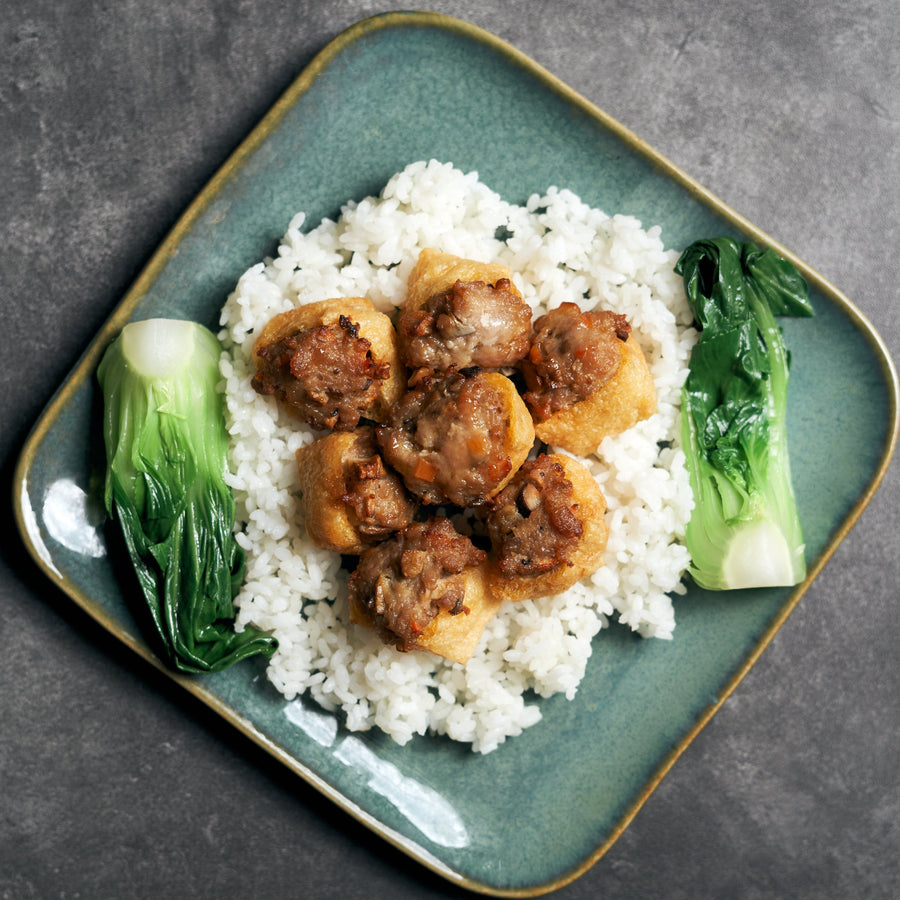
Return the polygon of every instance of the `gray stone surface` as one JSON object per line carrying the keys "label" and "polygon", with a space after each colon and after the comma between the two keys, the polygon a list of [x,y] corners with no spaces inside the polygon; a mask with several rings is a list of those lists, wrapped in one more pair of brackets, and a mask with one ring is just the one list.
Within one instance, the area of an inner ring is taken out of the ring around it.
{"label": "gray stone surface", "polygon": [[[387,3],[256,0],[102,3],[6,0],[0,27],[0,290],[6,334],[2,365],[0,456],[6,486],[26,431],[181,211],[318,49],[355,20],[392,7]],[[28,561],[7,516],[0,546],[0,897],[144,898],[149,897],[443,897],[462,894],[368,833],[134,658],[51,588]],[[879,330],[895,360],[900,349],[897,252],[900,173],[900,15],[895,0],[722,3],[699,0],[632,2],[435,2],[431,8],[470,20],[508,40],[619,120],[844,290]],[[894,465],[868,508],[751,673],[683,756],[619,841],[586,876],[557,892],[559,897],[892,897],[900,895],[900,833],[898,616],[900,475]]]}

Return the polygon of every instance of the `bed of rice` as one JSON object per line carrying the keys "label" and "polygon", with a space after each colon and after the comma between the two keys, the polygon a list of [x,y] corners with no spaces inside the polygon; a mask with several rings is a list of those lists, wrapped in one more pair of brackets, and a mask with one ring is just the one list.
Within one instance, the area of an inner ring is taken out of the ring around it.
{"label": "bed of rice", "polygon": [[[693,500],[677,438],[679,392],[695,336],[681,281],[672,270],[678,253],[664,248],[658,226],[644,230],[637,219],[591,209],[569,190],[552,188],[521,206],[509,204],[471,174],[434,160],[412,164],[390,180],[380,195],[345,205],[337,222],[326,220],[306,231],[302,212],[292,220],[274,258],[258,263],[243,275],[221,313],[222,364],[230,435],[231,484],[237,500],[237,536],[247,555],[247,576],[237,599],[239,629],[250,622],[277,635],[279,648],[268,665],[268,678],[288,700],[305,694],[339,716],[349,731],[379,728],[403,745],[416,734],[439,733],[486,753],[541,719],[538,696],[575,695],[599,633],[614,617],[644,637],[669,639],[676,624],[671,596],[682,592],[681,578],[689,559],[682,540]],[[338,555],[318,549],[308,541],[298,503],[295,450],[315,439],[315,433],[283,415],[273,399],[260,396],[250,387],[254,335],[271,316],[301,303],[343,296],[366,296],[387,313],[402,303],[408,274],[424,246],[471,258],[504,263],[536,316],[566,300],[625,313],[648,360],[658,392],[658,413],[617,438],[607,438],[587,462],[608,500],[609,539],[604,568],[562,595],[508,605],[488,626],[475,656],[463,667],[422,652],[401,653],[383,644],[372,631],[346,624],[346,573]]]}

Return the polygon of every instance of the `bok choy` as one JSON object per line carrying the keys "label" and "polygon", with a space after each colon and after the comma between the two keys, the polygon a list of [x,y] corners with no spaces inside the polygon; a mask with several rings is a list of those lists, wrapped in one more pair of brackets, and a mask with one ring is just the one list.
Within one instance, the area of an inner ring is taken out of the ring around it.
{"label": "bok choy", "polygon": [[805,579],[804,541],[791,480],[787,441],[786,412],[790,358],[776,316],[812,316],[807,285],[797,268],[770,249],[722,238],[695,242],[682,253],[674,270],[682,276],[689,302],[701,332],[690,359],[689,372],[682,394],[682,437],[695,504],[685,535],[694,580],[701,586],[713,590],[794,585]]}
{"label": "bok choy", "polygon": [[104,501],[109,514],[118,521],[149,615],[169,663],[185,673],[217,672],[252,654],[272,655],[277,644],[273,638],[250,628],[238,633],[233,629],[233,599],[244,575],[244,555],[233,534],[235,503],[225,479],[227,468],[227,440],[221,394],[217,392],[219,347],[215,335],[197,323],[168,319],[154,319],[128,324],[105,352],[97,372],[104,399],[104,436],[107,458]]}

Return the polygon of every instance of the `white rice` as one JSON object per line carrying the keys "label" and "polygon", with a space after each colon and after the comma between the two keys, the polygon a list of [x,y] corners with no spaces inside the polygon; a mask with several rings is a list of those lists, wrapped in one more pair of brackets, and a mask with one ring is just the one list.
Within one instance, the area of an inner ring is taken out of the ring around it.
{"label": "white rice", "polygon": [[[289,700],[305,693],[338,716],[349,731],[379,728],[401,744],[428,732],[444,734],[486,753],[541,719],[539,697],[561,693],[574,697],[592,651],[593,640],[613,616],[643,637],[669,639],[676,624],[671,596],[685,591],[680,580],[689,560],[682,538],[693,502],[677,434],[680,392],[695,334],[680,278],[672,270],[678,253],[664,249],[658,226],[645,231],[635,218],[591,209],[569,190],[553,188],[520,206],[507,203],[471,174],[433,160],[412,164],[389,181],[380,196],[345,205],[338,221],[325,220],[304,234],[304,213],[293,218],[275,257],[258,263],[243,275],[222,310],[223,374],[230,436],[231,483],[237,500],[237,538],[247,555],[247,576],[237,601],[239,629],[251,623],[275,634],[280,644],[267,669],[271,682]],[[626,314],[650,365],[658,394],[658,413],[617,438],[607,438],[587,462],[607,498],[609,539],[604,568],[559,596],[507,605],[488,626],[476,654],[465,667],[422,652],[401,653],[383,644],[372,631],[346,623],[346,574],[339,555],[318,549],[308,541],[297,501],[296,450],[316,436],[250,387],[252,346],[259,329],[275,314],[302,303],[343,296],[366,296],[388,314],[403,302],[408,274],[423,247],[505,264],[536,316],[568,299]]]}

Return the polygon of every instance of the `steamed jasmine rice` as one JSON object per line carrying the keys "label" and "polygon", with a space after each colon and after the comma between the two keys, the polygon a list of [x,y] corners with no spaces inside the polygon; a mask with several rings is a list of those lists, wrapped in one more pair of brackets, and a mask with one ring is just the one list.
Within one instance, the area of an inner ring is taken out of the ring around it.
{"label": "steamed jasmine rice", "polygon": [[[251,623],[276,635],[280,647],[268,664],[268,678],[287,700],[305,694],[339,716],[349,731],[378,728],[402,745],[417,734],[440,733],[485,753],[540,720],[540,698],[559,693],[574,697],[593,649],[602,654],[602,639],[593,638],[614,619],[646,638],[671,639],[676,622],[671,596],[684,592],[681,579],[689,560],[682,539],[692,503],[683,454],[678,446],[679,395],[696,335],[680,278],[672,271],[678,252],[664,249],[658,226],[645,230],[637,219],[593,210],[568,190],[553,188],[520,206],[507,203],[470,173],[433,161],[414,163],[390,180],[380,195],[345,205],[337,221],[325,220],[308,230],[303,212],[292,220],[274,258],[262,261],[243,274],[221,313],[222,362],[230,438],[231,483],[237,503],[236,537],[247,554],[247,575],[236,601],[239,629]],[[366,296],[386,314],[403,304],[407,277],[424,247],[506,265],[535,317],[569,300],[626,314],[649,365],[658,395],[658,413],[616,438],[607,438],[586,461],[607,499],[609,535],[605,567],[559,596],[507,604],[488,625],[475,656],[464,667],[424,652],[399,653],[370,630],[347,623],[347,573],[339,555],[316,548],[307,538],[297,498],[296,449],[313,442],[317,434],[251,388],[253,341],[271,316],[300,304],[344,296]]]}

